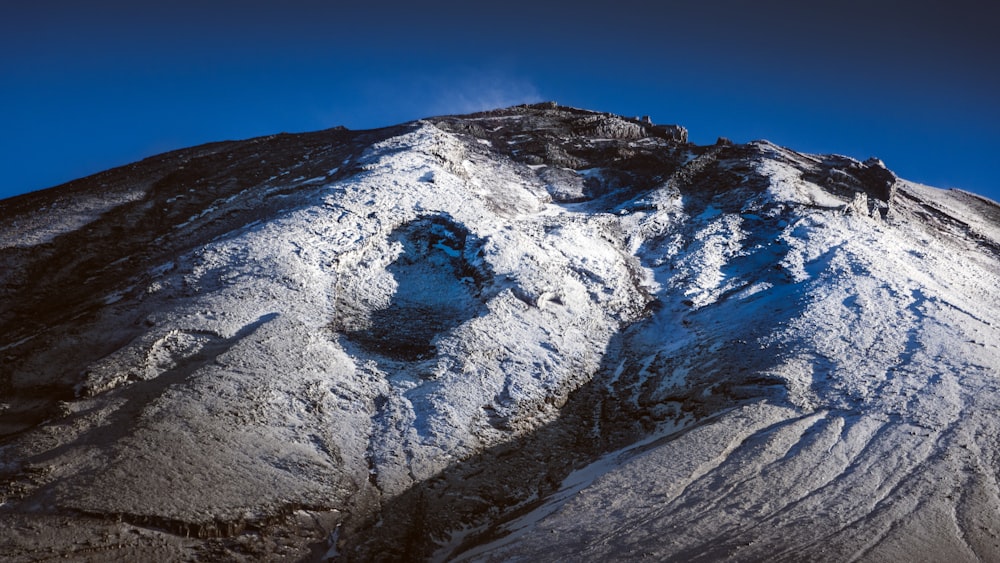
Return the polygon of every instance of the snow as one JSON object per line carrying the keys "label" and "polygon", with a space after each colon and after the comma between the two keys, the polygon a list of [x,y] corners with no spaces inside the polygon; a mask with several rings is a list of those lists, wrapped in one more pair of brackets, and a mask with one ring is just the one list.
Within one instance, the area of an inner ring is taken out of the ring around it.
{"label": "snow", "polygon": [[[644,299],[623,273],[633,268],[627,256],[610,245],[584,214],[538,215],[548,204],[543,186],[526,182],[519,169],[468,154],[463,144],[429,124],[418,124],[408,133],[372,146],[361,159],[365,171],[330,185],[291,180],[298,185],[316,187],[311,201],[266,222],[252,223],[151,271],[144,306],[149,332],[89,367],[82,387],[94,409],[115,412],[118,407],[106,399],[135,385],[185,376],[187,384],[168,387],[156,402],[156,412],[190,413],[186,426],[205,429],[168,448],[163,444],[178,431],[176,419],[143,414],[144,426],[128,432],[129,449],[159,448],[143,462],[122,465],[124,458],[108,452],[109,471],[70,479],[86,491],[66,504],[87,511],[132,511],[136,505],[160,517],[190,519],[210,508],[216,518],[235,512],[249,491],[263,490],[262,503],[332,496],[327,471],[368,475],[370,468],[383,494],[395,494],[441,471],[459,458],[510,436],[481,415],[481,406],[493,404],[506,426],[524,432],[558,415],[556,407],[543,401],[548,396],[564,396],[590,378],[618,325],[639,315]],[[429,298],[438,275],[411,269],[404,279],[391,273],[409,251],[396,238],[407,226],[426,217],[445,217],[469,230],[465,249],[444,239],[430,245],[447,259],[459,259],[474,239],[482,242],[478,269],[489,279],[469,306],[480,310],[431,339],[435,355],[413,364],[390,358],[365,359],[352,335],[366,329],[372,316],[403,299]],[[184,465],[207,455],[198,489],[219,493],[176,495],[168,504],[147,504],[152,476],[187,473]],[[341,429],[320,434],[324,449],[345,452],[352,464],[334,470],[333,461],[310,445],[309,428]],[[338,390],[317,393],[312,407],[298,406],[303,388]],[[302,468],[279,477],[271,468],[289,463]],[[262,387],[255,373],[275,373]],[[481,180],[475,186],[463,180],[468,174]],[[369,409],[377,401],[384,406],[372,416]],[[542,225],[554,222],[558,227],[547,234]],[[210,437],[227,428],[221,443]],[[420,181],[430,171],[434,183]],[[117,294],[106,301],[123,304]]]}
{"label": "snow", "polygon": [[6,229],[0,230],[0,250],[8,248],[28,248],[48,243],[60,235],[80,229],[97,220],[104,214],[129,203],[141,200],[144,195],[142,188],[97,196],[64,197],[51,205],[53,213],[43,214],[24,214],[11,220]]}
{"label": "snow", "polygon": [[[766,159],[759,164],[759,171],[771,179],[767,194],[771,202],[790,202],[828,208],[837,208],[845,206],[845,202],[814,183],[803,180],[799,172],[794,168],[784,165],[777,160]],[[777,154],[783,152],[780,148],[770,145],[772,154]]]}
{"label": "snow", "polygon": [[[674,436],[689,425],[691,421],[682,419],[662,426],[645,438],[625,448],[606,454],[599,459],[580,469],[575,470],[563,480],[558,490],[547,497],[535,508],[516,519],[503,524],[504,535],[499,539],[462,553],[455,561],[473,560],[478,556],[516,543],[525,535],[535,530],[541,522],[552,515],[559,512],[579,494],[635,456],[640,456],[651,446]],[[436,557],[443,561],[452,549],[458,546],[469,532],[463,530],[438,552]]]}
{"label": "snow", "polygon": [[[517,502],[484,514],[450,514],[436,557],[442,560],[659,559],[879,560],[1000,558],[993,536],[1000,492],[996,477],[996,412],[1000,404],[1000,216],[995,205],[965,192],[943,191],[902,181],[883,218],[845,171],[814,173],[825,161],[759,141],[742,152],[716,147],[678,157],[681,171],[725,171],[731,185],[692,189],[679,173],[615,202],[587,197],[579,182],[610,177],[610,162],[576,171],[496,157],[506,143],[481,143],[418,121],[401,133],[365,147],[349,173],[342,155],[305,175],[281,174],[209,205],[172,230],[186,233],[195,222],[224,213],[254,193],[282,195],[277,206],[104,293],[106,306],[74,338],[127,325],[134,332],[81,371],[77,397],[63,406],[67,413],[14,438],[0,454],[0,467],[34,459],[50,471],[30,482],[32,502],[90,514],[125,515],[203,526],[265,519],[301,506],[392,508],[396,499],[450,474],[473,456],[573,422],[564,416],[578,393],[600,391],[597,408],[646,424],[643,434],[566,470],[546,497],[526,479]],[[35,222],[17,232],[26,246],[79,225],[70,215],[48,231]],[[364,530],[336,529],[327,555],[347,553],[339,543],[368,541]],[[594,415],[594,436],[621,429]],[[37,337],[0,345],[6,355]],[[80,218],[110,208],[83,204]],[[512,115],[488,118],[515,128]],[[50,356],[18,368],[27,373]]]}
{"label": "snow", "polygon": [[[903,217],[929,207],[943,210],[997,241],[995,222],[983,221],[981,201],[966,207],[950,193],[905,183],[899,188],[911,196],[900,199],[887,224],[871,218],[828,211],[843,208],[845,201],[801,180],[794,168],[772,159],[759,168],[771,178],[768,205],[796,205],[799,217],[773,225],[786,253],[780,262],[787,277],[760,282],[739,216],[710,205],[690,220],[696,226],[668,284],[693,300],[694,313],[689,316],[703,340],[727,341],[726,332],[749,344],[739,364],[785,381],[787,404],[772,399],[750,403],[693,425],[690,430],[625,460],[615,454],[594,463],[599,476],[556,494],[535,512],[504,525],[510,534],[460,554],[463,561],[548,560],[572,551],[594,561],[640,556],[667,559],[797,560],[807,554],[810,559],[992,559],[999,553],[994,543],[967,541],[978,501],[962,492],[996,453],[970,453],[968,444],[983,443],[980,433],[996,404],[1000,361],[999,309],[1000,265],[948,231]],[[670,352],[686,366],[698,365],[698,343],[687,344]],[[976,491],[990,506],[997,507],[1000,491],[990,472],[988,487]],[[676,388],[680,382],[667,377],[663,387]],[[643,336],[646,346],[657,346],[655,336]],[[665,330],[652,322],[649,331]],[[620,365],[614,380],[624,377]]]}

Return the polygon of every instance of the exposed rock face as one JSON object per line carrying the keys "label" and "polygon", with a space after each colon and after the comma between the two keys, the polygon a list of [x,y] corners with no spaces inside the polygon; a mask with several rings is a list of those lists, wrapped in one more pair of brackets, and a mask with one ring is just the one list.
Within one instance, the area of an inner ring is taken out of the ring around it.
{"label": "exposed rock face", "polygon": [[334,556],[349,560],[621,558],[694,559],[996,558],[1000,553],[986,530],[1000,507],[993,422],[1000,362],[1000,207],[970,194],[935,190],[899,180],[879,161],[802,154],[767,143],[690,145],[684,128],[546,104],[422,121],[379,131],[336,130],[210,145],[171,153],[48,191],[0,202],[0,392],[3,551],[15,559],[50,554],[109,560],[192,557],[246,560]]}
{"label": "exposed rock face", "polygon": [[677,125],[653,125],[650,129],[653,134],[668,140],[676,141],[682,143],[688,143],[688,132],[684,127]]}

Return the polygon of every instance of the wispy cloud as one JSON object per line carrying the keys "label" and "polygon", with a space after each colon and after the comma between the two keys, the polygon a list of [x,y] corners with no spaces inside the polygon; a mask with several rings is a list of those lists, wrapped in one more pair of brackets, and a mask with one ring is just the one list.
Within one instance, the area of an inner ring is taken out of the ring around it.
{"label": "wispy cloud", "polygon": [[452,75],[424,78],[425,83],[421,87],[428,114],[442,114],[467,113],[520,104],[540,101],[542,97],[537,87],[529,80],[509,72],[498,70],[472,70],[458,72]]}
{"label": "wispy cloud", "polygon": [[328,102],[339,104],[333,110],[339,114],[333,120],[366,116],[378,116],[374,122],[370,121],[364,126],[382,126],[431,116],[470,113],[490,109],[540,101],[544,99],[541,92],[531,80],[516,72],[505,68],[484,68],[450,67],[444,69],[412,70],[384,73],[368,78],[349,93],[340,90],[335,101],[332,96]]}

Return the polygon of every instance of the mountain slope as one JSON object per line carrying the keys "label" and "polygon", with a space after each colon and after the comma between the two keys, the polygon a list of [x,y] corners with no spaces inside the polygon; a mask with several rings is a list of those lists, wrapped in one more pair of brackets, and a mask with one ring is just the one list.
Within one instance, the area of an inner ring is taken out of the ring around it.
{"label": "mountain slope", "polygon": [[878,161],[801,154],[763,142],[693,146],[682,128],[545,104],[428,120],[371,132],[331,131],[210,145],[164,155],[56,189],[1,202],[3,432],[2,463],[6,552],[27,558],[49,551],[91,557],[196,555],[245,559],[334,555],[359,560],[425,557],[479,559],[558,558],[803,559],[997,558],[993,526],[999,501],[993,409],[1000,356],[1000,208],[969,193],[940,191],[899,180]]}

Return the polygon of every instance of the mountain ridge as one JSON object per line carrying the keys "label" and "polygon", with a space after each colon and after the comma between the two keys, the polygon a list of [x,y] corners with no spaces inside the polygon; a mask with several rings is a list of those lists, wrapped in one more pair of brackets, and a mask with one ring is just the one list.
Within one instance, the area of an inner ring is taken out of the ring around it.
{"label": "mountain ridge", "polygon": [[[644,552],[664,559],[902,557],[919,553],[987,559],[999,551],[975,526],[986,525],[983,506],[1000,506],[1000,490],[987,470],[997,450],[980,442],[1000,362],[997,301],[1000,207],[984,199],[898,180],[879,160],[803,154],[768,143],[691,145],[683,128],[544,103],[355,132],[342,129],[213,144],[172,152],[79,181],[74,187],[0,202],[2,283],[3,504],[0,517],[25,528],[53,519],[69,522],[63,531],[8,537],[9,552],[26,559],[49,548],[69,555],[78,540],[109,547],[100,534],[132,532],[134,539],[100,553],[262,559],[329,555],[358,560],[544,557],[627,558]],[[657,493],[647,498],[623,485],[639,478]],[[940,541],[936,552],[914,540],[922,534]],[[898,474],[914,473],[924,485],[906,486]],[[770,497],[782,489],[795,501],[784,506]],[[62,216],[76,199],[95,198]]]}

